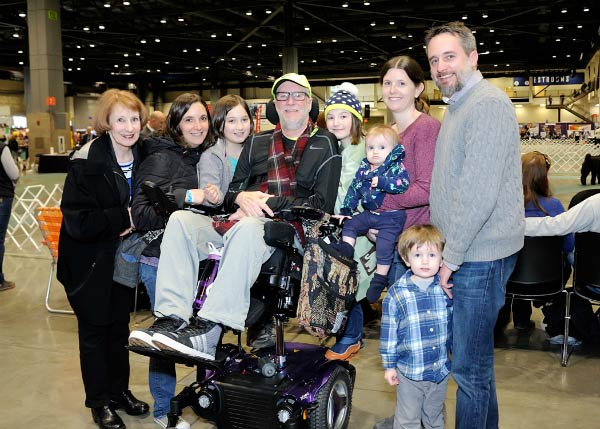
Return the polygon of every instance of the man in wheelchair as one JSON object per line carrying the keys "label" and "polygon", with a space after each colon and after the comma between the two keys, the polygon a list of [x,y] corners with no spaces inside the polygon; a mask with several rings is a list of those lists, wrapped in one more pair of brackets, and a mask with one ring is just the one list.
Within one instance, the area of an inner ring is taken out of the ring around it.
{"label": "man in wheelchair", "polygon": [[[245,143],[232,181],[223,203],[230,222],[214,224],[212,218],[187,211],[178,211],[171,215],[164,234],[156,283],[155,312],[158,318],[149,329],[132,331],[129,338],[130,344],[178,352],[188,356],[214,360],[216,349],[224,326],[243,331],[250,304],[250,289],[258,277],[263,263],[268,260],[275,249],[264,241],[264,226],[274,215],[298,205],[305,205],[331,213],[335,203],[341,168],[341,158],[335,136],[327,131],[318,128],[309,117],[312,105],[311,87],[305,76],[289,72],[276,80],[271,90],[279,122],[274,130],[253,136]],[[192,312],[199,261],[206,259],[210,250],[209,243],[224,247],[218,274],[207,298],[197,316],[192,318]]]}

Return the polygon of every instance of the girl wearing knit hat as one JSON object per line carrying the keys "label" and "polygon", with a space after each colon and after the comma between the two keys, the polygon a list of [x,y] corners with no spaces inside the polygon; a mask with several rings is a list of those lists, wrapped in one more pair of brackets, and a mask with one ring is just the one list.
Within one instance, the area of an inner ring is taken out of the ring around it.
{"label": "girl wearing knit hat", "polygon": [[[362,160],[365,156],[365,147],[362,108],[358,98],[358,90],[356,86],[348,82],[344,82],[332,91],[330,98],[326,101],[324,113],[328,130],[335,135],[339,142],[342,156],[342,167],[335,210],[338,214],[351,182]],[[333,347],[326,352],[326,358],[331,359],[347,360],[360,350],[362,333],[363,313],[360,305],[356,305],[348,315],[349,320],[345,331]],[[359,268],[361,281],[356,297],[357,301],[363,299],[369,286],[371,273],[375,270],[374,244],[365,237],[358,237],[355,246],[355,253]]]}

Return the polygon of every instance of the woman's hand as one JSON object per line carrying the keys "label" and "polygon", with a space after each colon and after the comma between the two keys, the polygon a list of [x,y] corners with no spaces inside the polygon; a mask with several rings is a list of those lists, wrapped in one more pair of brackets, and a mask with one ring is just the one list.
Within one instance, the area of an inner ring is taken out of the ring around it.
{"label": "woman's hand", "polygon": [[202,189],[192,189],[188,191],[190,191],[192,195],[192,203],[190,204],[202,204],[204,201],[206,197],[205,195],[205,191]]}
{"label": "woman's hand", "polygon": [[272,217],[274,214],[270,207],[266,203],[269,198],[273,197],[273,195],[268,194],[258,191],[242,191],[236,196],[235,202],[244,213],[245,216],[260,217],[264,217],[265,213]]}
{"label": "woman's hand", "polygon": [[119,234],[119,237],[122,237],[127,235],[135,231],[135,227],[133,221],[131,213],[131,207],[128,207],[128,211],[130,222],[130,227],[126,229]]}

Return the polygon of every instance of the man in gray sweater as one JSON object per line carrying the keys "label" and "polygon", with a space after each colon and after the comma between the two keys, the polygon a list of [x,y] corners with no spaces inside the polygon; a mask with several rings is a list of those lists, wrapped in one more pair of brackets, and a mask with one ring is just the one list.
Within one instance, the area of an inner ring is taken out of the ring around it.
{"label": "man in gray sweater", "polygon": [[498,413],[493,364],[493,331],[499,310],[504,304],[506,283],[515,265],[517,254],[524,242],[524,210],[518,126],[512,103],[504,93],[484,80],[477,67],[476,41],[470,30],[458,21],[430,29],[426,36],[427,52],[432,77],[448,104],[437,141],[430,193],[431,220],[444,234],[446,241],[439,283],[454,302],[452,358],[452,374],[458,385],[456,412],[456,428],[498,428]]}

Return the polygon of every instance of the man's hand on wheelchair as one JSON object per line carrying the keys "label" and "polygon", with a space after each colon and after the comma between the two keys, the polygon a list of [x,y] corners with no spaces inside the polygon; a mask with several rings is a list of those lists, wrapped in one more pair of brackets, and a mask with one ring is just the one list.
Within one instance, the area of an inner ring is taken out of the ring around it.
{"label": "man's hand on wheelchair", "polygon": [[[237,196],[235,202],[239,207],[238,211],[229,217],[230,220],[238,220],[244,217],[264,217],[265,213],[271,217],[275,215],[267,204],[267,200],[273,196],[259,191],[242,191]],[[242,214],[237,212],[243,212],[243,217]]]}

